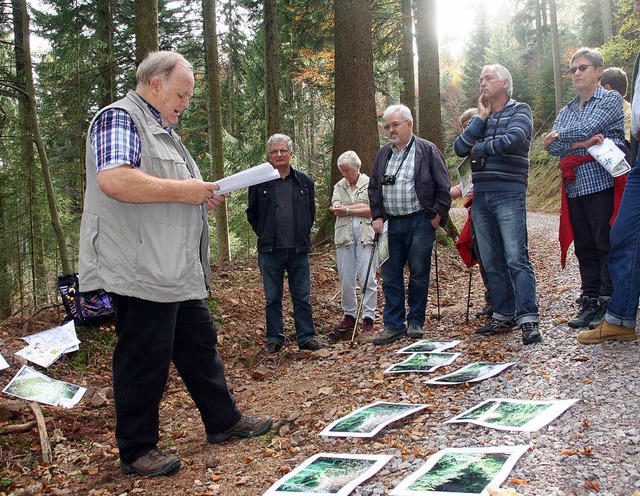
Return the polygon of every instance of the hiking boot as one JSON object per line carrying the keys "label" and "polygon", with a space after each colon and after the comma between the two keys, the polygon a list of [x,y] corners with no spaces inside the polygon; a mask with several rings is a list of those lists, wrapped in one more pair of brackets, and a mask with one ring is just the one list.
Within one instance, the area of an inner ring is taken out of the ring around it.
{"label": "hiking boot", "polygon": [[411,324],[408,328],[407,333],[408,337],[412,338],[413,339],[422,339],[423,337],[423,328],[415,324]]}
{"label": "hiking boot", "polygon": [[300,350],[305,350],[316,351],[321,349],[325,347],[313,338],[302,345],[298,345]]}
{"label": "hiking boot", "polygon": [[127,464],[121,461],[120,465],[122,474],[129,475],[134,473],[143,476],[154,477],[162,475],[169,475],[177,471],[181,465],[180,459],[174,455],[169,455],[165,454],[159,450],[155,448],[137,459],[132,464]]}
{"label": "hiking boot", "polygon": [[345,314],[341,322],[334,327],[334,331],[341,332],[352,330],[354,329],[356,322],[355,317],[351,316],[352,315]]}
{"label": "hiking boot", "polygon": [[268,342],[265,348],[264,349],[265,353],[269,355],[275,354],[281,351],[283,347],[283,345],[276,343],[272,342]]}
{"label": "hiking boot", "polygon": [[574,318],[569,321],[567,325],[572,328],[578,328],[587,327],[591,321],[595,318],[598,312],[598,298],[591,298],[586,296],[582,296],[575,301],[580,304],[580,306]]}
{"label": "hiking boot", "polygon": [[527,345],[542,341],[542,337],[539,328],[539,324],[536,322],[527,322],[522,324],[521,323],[522,337],[522,341],[524,345]]}
{"label": "hiking boot", "polygon": [[373,336],[374,330],[374,322],[372,318],[370,317],[366,317],[363,319],[362,328],[362,333],[365,334],[372,334]]}
{"label": "hiking boot", "polygon": [[637,339],[636,329],[610,323],[603,319],[593,330],[583,331],[580,332],[577,337],[577,341],[582,344],[596,344],[611,340],[628,341],[633,341]]}
{"label": "hiking boot", "polygon": [[491,317],[487,323],[483,326],[476,329],[474,334],[485,335],[492,335],[498,333],[506,333],[518,328],[517,324],[512,320],[502,321],[493,317]]}
{"label": "hiking boot", "polygon": [[599,297],[598,300],[598,307],[596,311],[594,316],[588,325],[589,329],[594,329],[603,319],[608,307],[608,302],[611,297]]}
{"label": "hiking boot", "polygon": [[490,317],[493,313],[493,307],[491,303],[487,302],[482,309],[478,311],[475,315],[476,318],[486,317],[488,316]]}
{"label": "hiking boot", "polygon": [[267,432],[272,427],[272,419],[268,417],[259,418],[243,415],[240,420],[230,428],[222,432],[211,434],[207,433],[206,438],[208,442],[213,444],[222,442],[234,436],[244,438],[259,436]]}
{"label": "hiking boot", "polygon": [[407,336],[407,330],[398,330],[396,331],[385,328],[384,327],[383,331],[373,338],[372,343],[375,345],[379,345],[391,343],[395,341],[403,338]]}

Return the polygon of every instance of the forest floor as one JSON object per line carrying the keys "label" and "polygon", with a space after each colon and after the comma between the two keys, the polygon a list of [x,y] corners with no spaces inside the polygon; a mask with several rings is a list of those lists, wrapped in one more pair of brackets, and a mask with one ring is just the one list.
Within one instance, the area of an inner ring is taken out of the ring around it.
{"label": "forest floor", "polygon": [[[264,301],[260,275],[255,258],[213,267],[212,282],[219,323],[219,347],[230,386],[244,414],[272,416],[275,429],[261,437],[243,440],[235,439],[216,445],[207,444],[198,412],[176,372],[172,369],[161,409],[160,448],[180,455],[183,467],[173,476],[153,478],[120,475],[111,396],[110,352],[114,339],[112,326],[77,329],[81,351],[67,355],[46,370],[48,376],[89,388],[83,400],[72,409],[42,406],[53,451],[53,463],[44,464],[37,427],[8,435],[7,427],[35,421],[27,402],[15,402],[12,419],[0,421],[0,495],[198,495],[259,496],[278,479],[317,452],[395,455],[384,469],[353,492],[357,495],[383,495],[421,466],[428,457],[441,448],[525,444],[530,446],[503,485],[526,495],[600,495],[629,496],[640,489],[640,432],[638,418],[640,402],[639,343],[615,343],[586,347],[575,342],[576,331],[566,326],[580,288],[575,258],[570,253],[568,269],[560,270],[556,215],[531,214],[529,225],[531,257],[536,273],[544,342],[523,347],[519,331],[485,338],[472,333],[481,322],[473,316],[482,303],[483,287],[476,267],[472,278],[470,322],[465,322],[469,274],[453,248],[438,248],[440,317],[438,321],[435,274],[433,269],[425,338],[462,340],[453,351],[462,353],[453,364],[437,371],[436,376],[476,361],[515,362],[514,366],[496,377],[477,383],[454,386],[429,386],[424,382],[434,374],[383,374],[386,367],[400,360],[394,351],[410,343],[408,339],[381,347],[355,342],[333,342],[329,332],[342,317],[334,250],[328,249],[311,255],[314,317],[320,340],[328,346],[319,353],[299,352],[294,339],[278,356],[264,356]],[[516,433],[442,422],[492,396],[525,399],[578,399],[577,403],[553,423],[535,433]],[[425,410],[388,427],[372,439],[319,437],[318,433],[332,421],[377,400],[429,404]],[[0,372],[3,389],[23,363],[14,353],[26,345],[20,338],[60,324],[63,317],[62,309],[51,309],[29,318],[12,318],[0,324],[0,348],[11,367]],[[291,307],[285,304],[285,323],[289,338],[293,340]],[[14,398],[2,394],[0,414]],[[379,290],[379,309],[384,304]]]}

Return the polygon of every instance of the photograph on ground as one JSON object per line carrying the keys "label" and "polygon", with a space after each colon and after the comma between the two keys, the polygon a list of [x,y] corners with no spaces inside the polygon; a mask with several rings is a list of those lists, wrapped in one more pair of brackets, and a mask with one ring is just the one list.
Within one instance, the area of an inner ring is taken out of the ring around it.
{"label": "photograph on ground", "polygon": [[431,353],[414,353],[410,355],[403,361],[392,365],[385,370],[384,373],[396,373],[419,372],[425,373],[432,372],[441,367],[452,363],[461,353]]}
{"label": "photograph on ground", "polygon": [[395,352],[398,353],[417,353],[440,352],[453,347],[459,344],[460,340],[435,340],[423,339],[425,340],[420,340]]}
{"label": "photograph on ground", "polygon": [[377,473],[392,457],[391,455],[375,455],[341,454],[320,453],[311,457],[285,476],[278,480],[262,496],[300,496],[310,494],[318,496],[347,496],[359,485]]}
{"label": "photograph on ground", "polygon": [[318,434],[321,436],[344,437],[373,437],[382,429],[391,423],[415,413],[425,408],[427,404],[414,404],[392,403],[380,401],[365,406],[333,422]]}
{"label": "photograph on ground", "polygon": [[533,432],[538,430],[550,423],[572,406],[578,400],[554,400],[546,401],[505,399],[500,398],[486,400],[466,411],[446,421],[445,423],[471,423],[500,430]]}
{"label": "photograph on ground", "polygon": [[78,403],[86,391],[86,388],[53,379],[30,368],[25,365],[18,372],[2,392],[21,398],[25,400],[34,401],[55,406],[70,408]]}
{"label": "photograph on ground", "polygon": [[475,382],[484,380],[501,372],[515,363],[507,363],[475,362],[449,374],[431,379],[426,382],[427,384],[440,385],[457,385],[469,382]]}
{"label": "photograph on ground", "polygon": [[389,493],[394,496],[470,496],[475,495],[488,496],[486,489],[490,484],[498,486],[506,479],[518,460],[529,446],[504,446],[484,448],[447,448],[432,455],[420,469],[403,480]]}

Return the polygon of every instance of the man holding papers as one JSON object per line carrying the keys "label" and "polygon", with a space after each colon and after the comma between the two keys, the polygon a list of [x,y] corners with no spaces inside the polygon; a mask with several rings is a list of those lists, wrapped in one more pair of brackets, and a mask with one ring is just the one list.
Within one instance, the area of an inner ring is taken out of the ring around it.
{"label": "man holding papers", "polygon": [[181,55],[171,52],[151,52],[137,69],[137,87],[122,99],[99,111],[91,123],[86,149],[86,194],[80,234],[79,278],[83,292],[103,288],[110,293],[114,305],[117,342],[113,354],[113,382],[116,417],[116,433],[122,473],[152,477],[171,474],[180,468],[181,462],[177,456],[159,451],[159,408],[172,362],[182,378],[200,413],[208,442],[217,443],[233,436],[248,437],[262,434],[271,427],[271,419],[242,416],[227,385],[218,349],[216,329],[206,302],[210,274],[207,211],[220,205],[225,197],[213,194],[217,184],[203,181],[196,164],[172,128],[189,104],[194,88],[193,67]]}
{"label": "man holding papers", "polygon": [[280,173],[278,178],[250,187],[248,200],[247,219],[258,237],[258,261],[263,280],[265,299],[267,345],[264,350],[268,354],[276,354],[283,348],[285,341],[282,310],[282,303],[285,271],[288,276],[289,288],[293,304],[297,344],[300,349],[315,351],[323,347],[315,338],[312,308],[310,302],[311,284],[309,258],[311,228],[315,218],[315,193],[313,180],[307,175],[291,167],[292,139],[284,134],[275,134],[267,140],[267,152],[271,165]]}

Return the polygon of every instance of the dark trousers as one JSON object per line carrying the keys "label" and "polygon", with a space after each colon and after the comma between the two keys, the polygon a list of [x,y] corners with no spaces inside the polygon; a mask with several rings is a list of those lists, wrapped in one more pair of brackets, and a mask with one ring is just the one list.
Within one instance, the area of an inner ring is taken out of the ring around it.
{"label": "dark trousers", "polygon": [[159,405],[166,385],[171,361],[175,365],[199,411],[207,433],[214,433],[226,430],[237,422],[242,416],[236,407],[234,398],[228,389],[221,360],[216,348],[217,338],[215,326],[206,303],[202,300],[193,300],[173,303],[157,303],[136,298],[112,294],[116,321],[117,342],[113,354],[113,381],[116,416],[116,434],[121,460],[125,463],[131,463],[157,446],[159,438]]}
{"label": "dark trousers", "polygon": [[608,269],[608,257],[610,249],[609,235],[610,231],[610,220],[613,213],[613,188],[609,188],[599,192],[568,199],[569,212],[574,236],[574,250],[578,260],[581,279],[581,295],[593,298],[600,296],[611,296],[613,289]]}

